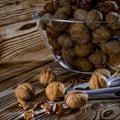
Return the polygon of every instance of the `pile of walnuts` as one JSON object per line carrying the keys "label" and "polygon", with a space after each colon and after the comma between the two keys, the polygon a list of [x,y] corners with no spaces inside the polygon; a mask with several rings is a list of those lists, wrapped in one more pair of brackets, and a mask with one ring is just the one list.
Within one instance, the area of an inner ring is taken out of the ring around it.
{"label": "pile of walnuts", "polygon": [[[44,11],[39,12],[39,16],[44,19],[41,19],[40,24],[42,28],[46,33],[47,34],[48,42],[51,47],[53,53],[59,61],[63,62],[66,65],[70,68],[74,70],[77,70],[87,72],[94,70],[98,68],[107,68],[113,65],[112,69],[115,69],[120,63],[120,1],[118,0],[51,0],[53,1],[47,3],[44,7]],[[62,21],[66,20],[65,22]]]}

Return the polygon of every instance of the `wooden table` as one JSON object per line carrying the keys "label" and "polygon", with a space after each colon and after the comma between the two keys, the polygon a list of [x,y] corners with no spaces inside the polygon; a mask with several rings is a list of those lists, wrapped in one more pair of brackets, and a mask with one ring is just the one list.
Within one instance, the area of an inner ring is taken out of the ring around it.
{"label": "wooden table", "polygon": [[[40,71],[44,66],[49,65],[56,74],[59,80],[65,84],[66,88],[75,85],[79,83],[87,82],[90,76],[81,74],[75,73],[70,72],[62,68],[54,58],[51,52],[45,45],[44,41],[39,32],[36,24],[33,18],[33,14],[35,11],[43,9],[43,5],[45,4],[45,0],[0,0],[0,93],[0,120],[18,120],[24,118],[20,116],[24,111],[18,106],[17,101],[14,95],[14,90],[18,84],[28,81],[35,87],[36,91],[36,97],[32,101],[32,103],[42,100],[47,100],[47,99],[44,93],[44,88],[39,84],[38,80]],[[77,111],[73,111],[68,109],[64,111],[62,115],[54,116],[56,115],[48,115],[45,113],[39,115],[34,118],[37,120],[52,120],[56,119],[65,120],[120,120],[120,99],[112,100],[97,100],[89,101],[86,106]]]}

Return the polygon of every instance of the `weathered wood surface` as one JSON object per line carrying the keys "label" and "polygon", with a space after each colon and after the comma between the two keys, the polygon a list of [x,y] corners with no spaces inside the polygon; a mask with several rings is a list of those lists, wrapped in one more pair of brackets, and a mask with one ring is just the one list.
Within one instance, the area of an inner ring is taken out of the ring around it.
{"label": "weathered wood surface", "polygon": [[[54,62],[54,58],[52,54],[49,50],[45,45],[44,40],[40,34],[33,18],[33,14],[35,11],[43,9],[43,5],[45,4],[45,0],[0,0],[0,96],[0,120],[15,120],[24,119],[20,116],[24,111],[18,107],[17,101],[14,95],[14,90],[18,84],[27,81],[31,83],[35,86],[36,90],[36,97],[32,101],[33,103],[38,101],[47,99],[44,93],[44,88],[39,84],[38,79],[41,69],[45,66],[49,64],[50,66],[57,75],[59,81],[63,82],[65,84],[66,88],[75,85],[79,83],[88,82],[90,75],[84,75],[70,72],[62,68],[58,63],[59,62]],[[89,101],[86,106],[77,111],[72,111],[68,109],[65,110],[62,115],[58,116],[52,115],[48,115],[45,113],[39,115],[35,117],[35,120],[54,120],[58,119],[63,120],[120,120],[120,99],[115,100],[109,99],[111,100],[99,100]]]}

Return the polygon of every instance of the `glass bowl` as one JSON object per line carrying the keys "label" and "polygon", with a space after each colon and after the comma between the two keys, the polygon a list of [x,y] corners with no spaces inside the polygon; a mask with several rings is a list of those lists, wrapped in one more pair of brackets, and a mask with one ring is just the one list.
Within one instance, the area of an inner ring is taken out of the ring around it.
{"label": "glass bowl", "polygon": [[[76,20],[72,18],[67,19],[65,15],[63,14],[58,14],[57,19],[55,18],[50,18],[50,14],[46,14],[47,17],[41,17],[39,16],[41,12],[37,12],[33,15],[37,23],[38,27],[38,28],[44,39],[46,44],[50,49],[60,64],[61,65],[68,70],[71,71],[82,73],[92,73],[95,69],[102,68],[106,68],[110,70],[114,70],[116,71],[119,67],[120,69],[120,19],[116,21],[107,20],[97,21],[98,20],[90,21]],[[66,19],[61,19],[64,18]]]}

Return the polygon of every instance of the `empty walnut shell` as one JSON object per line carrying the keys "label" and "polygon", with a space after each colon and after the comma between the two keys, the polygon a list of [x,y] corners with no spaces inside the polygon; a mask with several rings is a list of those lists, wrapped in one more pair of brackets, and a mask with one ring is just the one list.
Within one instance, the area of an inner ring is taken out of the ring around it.
{"label": "empty walnut shell", "polygon": [[45,68],[41,71],[39,78],[39,82],[44,86],[46,86],[50,83],[54,81],[56,81],[57,78],[55,74],[51,69],[49,66]]}
{"label": "empty walnut shell", "polygon": [[106,88],[108,86],[107,82],[107,78],[104,76],[98,73],[93,73],[93,74],[89,81],[89,89],[93,89]]}
{"label": "empty walnut shell", "polygon": [[81,91],[74,90],[66,94],[65,98],[65,102],[68,107],[74,109],[79,109],[85,105],[86,105],[86,104],[88,100],[88,95],[85,93]]}
{"label": "empty walnut shell", "polygon": [[70,33],[71,35],[72,41],[78,44],[84,44],[88,42],[91,38],[91,37],[88,30],[87,29],[84,24],[78,23],[76,23],[72,25]]}
{"label": "empty walnut shell", "polygon": [[[119,29],[120,27],[120,15],[118,13],[114,12],[112,12],[108,13],[105,17],[105,19],[108,23],[108,27],[109,27],[114,30]],[[112,21],[114,22],[111,22]]]}
{"label": "empty walnut shell", "polygon": [[15,90],[15,95],[17,99],[20,99],[26,101],[30,100],[33,96],[34,98],[35,93],[35,89],[34,88],[30,83],[26,82],[27,83],[23,83],[17,86],[17,88]]}
{"label": "empty walnut shell", "polygon": [[52,82],[50,83],[49,83],[45,90],[46,95],[49,100],[54,101],[61,101],[59,100],[63,99],[65,90],[65,87],[63,83],[59,82]]}
{"label": "empty walnut shell", "polygon": [[[86,24],[89,28],[93,30],[97,28],[101,25],[101,22],[99,22],[103,20],[103,16],[101,12],[97,10],[92,10],[90,11],[89,11],[86,17]],[[97,23],[97,21],[98,21],[98,22]]]}

